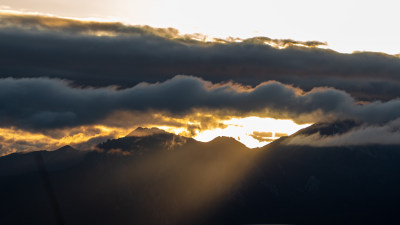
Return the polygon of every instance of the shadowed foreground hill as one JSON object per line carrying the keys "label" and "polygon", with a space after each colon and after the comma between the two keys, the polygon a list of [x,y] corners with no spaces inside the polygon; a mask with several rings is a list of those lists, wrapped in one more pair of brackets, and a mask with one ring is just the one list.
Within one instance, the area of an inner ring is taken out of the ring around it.
{"label": "shadowed foreground hill", "polygon": [[[205,143],[163,132],[149,132],[140,130],[126,137],[98,144],[99,151],[84,152],[67,148],[49,152],[44,151],[24,154],[13,154],[0,158],[1,177],[0,190],[3,194],[0,212],[0,224],[205,224],[310,223],[342,223],[352,224],[392,222],[399,222],[397,215],[400,185],[399,146],[377,145],[350,147],[328,147],[290,146],[283,143],[293,137],[283,138],[263,148],[250,150],[232,138],[221,137]],[[324,135],[346,132],[357,124],[343,123],[314,125],[296,134],[310,134],[318,132]]]}

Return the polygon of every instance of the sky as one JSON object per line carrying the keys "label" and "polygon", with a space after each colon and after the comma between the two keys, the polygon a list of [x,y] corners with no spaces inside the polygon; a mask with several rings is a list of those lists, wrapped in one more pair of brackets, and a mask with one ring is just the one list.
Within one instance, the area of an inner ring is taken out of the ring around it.
{"label": "sky", "polygon": [[397,10],[400,6],[399,1],[389,0],[374,1],[348,0],[325,1],[309,0],[300,1],[290,0],[274,1],[268,0],[229,1],[225,0],[216,1],[208,0],[198,1],[176,0],[145,0],[100,0],[95,2],[88,0],[73,0],[69,1],[53,0],[37,0],[33,1],[21,0],[1,0],[0,5],[3,9],[52,14],[58,16],[78,18],[95,18],[104,20],[119,21],[134,25],[149,25],[155,27],[175,27],[182,33],[200,33],[214,37],[224,38],[229,36],[243,38],[258,36],[265,36],[276,39],[293,39],[301,41],[315,40],[328,43],[328,47],[340,52],[369,51],[384,52],[390,54],[400,54],[400,31],[394,27],[398,17]]}
{"label": "sky", "polygon": [[[92,149],[97,144],[108,139],[123,137],[138,127],[157,127],[184,136],[206,141],[221,135],[233,137],[250,147],[259,147],[315,123],[343,120],[353,120],[362,125],[350,135],[335,137],[328,140],[321,136],[303,137],[294,144],[315,143],[330,145],[350,143],[356,145],[365,144],[366,137],[373,143],[399,143],[400,119],[400,58],[393,54],[398,53],[397,30],[393,28],[395,2],[383,2],[378,6],[365,2],[333,2],[322,5],[315,2],[254,2],[204,2],[154,1],[98,2],[94,5],[88,1],[16,1],[1,1],[0,24],[0,83],[0,155],[14,152],[57,148],[69,144],[81,149]],[[357,50],[369,50],[365,52],[347,53]],[[349,49],[342,51],[335,44]]]}

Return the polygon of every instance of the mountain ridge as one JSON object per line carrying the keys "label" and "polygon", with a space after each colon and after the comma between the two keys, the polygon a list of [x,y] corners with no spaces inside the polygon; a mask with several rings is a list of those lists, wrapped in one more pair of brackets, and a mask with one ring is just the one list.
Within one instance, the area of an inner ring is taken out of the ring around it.
{"label": "mountain ridge", "polygon": [[[398,209],[400,182],[398,178],[400,156],[399,145],[338,146],[330,147],[291,146],[283,143],[287,136],[261,148],[251,150],[233,138],[219,137],[209,142],[201,142],[189,139],[182,145],[177,144],[168,149],[166,144],[179,136],[163,133],[147,136],[122,138],[130,143],[142,145],[150,143],[147,147],[114,151],[111,144],[109,150],[97,151],[75,151],[67,146],[52,152],[43,151],[13,156],[33,159],[31,164],[0,158],[0,191],[7,194],[3,199],[4,204],[0,205],[0,214],[3,224],[55,224],[52,209],[48,196],[43,188],[43,181],[34,157],[35,154],[43,154],[44,167],[52,184],[66,224],[161,224],[242,224],[278,223],[313,224],[365,224],[383,222],[399,222]],[[335,128],[337,133],[351,130],[351,126],[328,125],[319,125],[300,132],[314,134],[326,130],[326,135],[335,135],[331,128]],[[10,165],[24,165],[23,172],[19,167],[15,173]],[[64,158],[66,163],[61,166],[55,158]],[[42,206],[39,210],[37,206],[39,201]],[[52,155],[58,155],[61,157],[48,157]],[[150,140],[159,140],[153,144]],[[80,155],[75,158],[68,155]],[[23,211],[24,217],[18,216]]]}

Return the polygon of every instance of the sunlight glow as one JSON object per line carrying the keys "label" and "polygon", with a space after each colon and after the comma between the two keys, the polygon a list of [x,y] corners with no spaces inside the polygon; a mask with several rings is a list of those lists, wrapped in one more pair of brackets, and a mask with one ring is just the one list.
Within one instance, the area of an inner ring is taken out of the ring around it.
{"label": "sunlight glow", "polygon": [[[233,118],[221,120],[207,114],[196,114],[193,116],[179,119],[164,117],[169,120],[177,122],[178,126],[174,126],[150,124],[143,124],[143,126],[148,128],[155,127],[181,136],[190,137],[203,142],[207,142],[219,136],[223,136],[232,137],[251,148],[260,147],[265,145],[283,136],[291,135],[300,129],[307,127],[312,124],[307,124],[299,125],[290,120],[282,120],[278,119],[254,117],[238,118]],[[137,126],[122,128],[99,125],[90,125],[51,131],[47,133],[36,133],[13,128],[0,128],[0,137],[3,149],[8,149],[3,155],[15,152],[45,150],[54,150],[65,145],[69,145],[86,150],[93,148],[97,144],[108,139],[120,138],[124,137],[137,128]],[[189,130],[191,126],[197,128],[193,130]],[[202,123],[201,119],[207,121]],[[92,144],[91,140],[95,140]],[[88,144],[84,143],[91,142]]]}
{"label": "sunlight glow", "polygon": [[[207,142],[219,136],[225,136],[232,137],[236,139],[244,144],[248,147],[252,148],[264,146],[272,141],[277,139],[285,134],[290,135],[301,129],[306,128],[312,124],[305,124],[299,125],[295,123],[291,120],[285,120],[268,118],[252,117],[245,118],[236,118],[221,122],[228,126],[225,128],[218,128],[199,132],[194,138],[199,141]],[[260,134],[265,134],[269,132],[273,134],[269,137],[261,137]],[[255,137],[259,136],[258,141]]]}
{"label": "sunlight glow", "polygon": [[1,153],[0,156],[16,152],[27,151],[25,152],[43,150],[54,150],[66,145],[74,145],[86,142],[93,138],[107,137],[108,138],[120,138],[126,136],[132,129],[127,129],[103,126],[101,125],[94,125],[92,126],[83,126],[64,130],[54,131],[48,134],[36,133],[14,128],[0,128],[0,137],[2,148],[8,150]]}
{"label": "sunlight glow", "polygon": [[[188,131],[187,127],[161,126],[155,126],[158,128],[166,131],[172,133],[183,136],[190,137],[202,142],[207,142],[212,140],[217,137],[222,136],[230,137],[234,138],[245,145],[250,148],[255,148],[264,146],[281,137],[291,135],[301,129],[308,127],[313,124],[297,124],[291,120],[285,119],[261,118],[262,117],[251,116],[253,117],[238,118],[234,118],[219,121],[219,123],[225,125],[208,129],[204,129],[196,130],[195,135]],[[198,122],[194,122],[187,118],[182,120],[179,122],[194,125],[199,125]],[[208,116],[207,114],[202,116]]]}

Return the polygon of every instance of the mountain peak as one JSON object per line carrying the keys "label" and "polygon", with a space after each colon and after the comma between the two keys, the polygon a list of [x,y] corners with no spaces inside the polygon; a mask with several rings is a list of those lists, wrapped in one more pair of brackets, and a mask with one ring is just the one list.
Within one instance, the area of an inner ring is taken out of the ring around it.
{"label": "mountain peak", "polygon": [[56,150],[57,151],[75,151],[77,150],[69,145],[66,145]]}
{"label": "mountain peak", "polygon": [[154,128],[145,128],[139,127],[137,128],[126,136],[127,137],[132,137],[130,136],[139,137],[149,136],[157,134],[164,134],[169,133],[165,131],[158,128],[152,127]]}
{"label": "mountain peak", "polygon": [[297,132],[293,135],[291,136],[302,135],[309,135],[313,134],[318,133],[323,136],[328,136],[346,133],[347,132],[356,127],[361,125],[357,122],[352,120],[338,120],[340,121],[328,122],[323,122],[314,124]]}
{"label": "mountain peak", "polygon": [[216,144],[227,145],[239,147],[243,147],[248,148],[245,145],[234,138],[232,137],[223,136],[219,136],[208,142],[210,144]]}
{"label": "mountain peak", "polygon": [[128,151],[130,152],[140,150],[148,150],[171,149],[184,144],[191,138],[188,138],[171,133],[165,131],[157,128],[145,128],[139,127],[133,131],[125,137],[106,141],[97,145],[98,148],[103,149],[107,151],[113,149],[119,149],[123,151]]}

